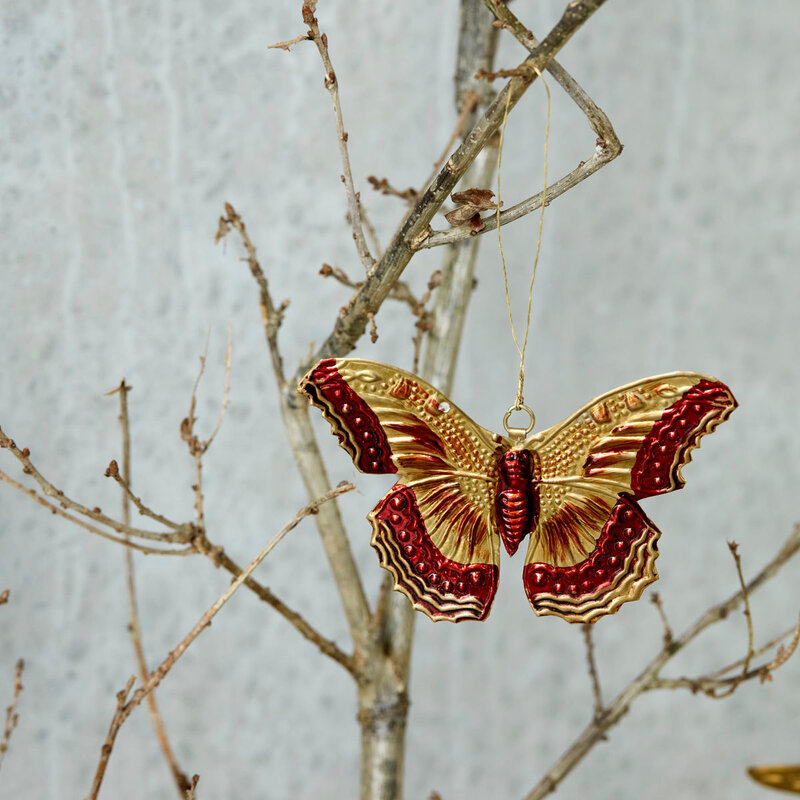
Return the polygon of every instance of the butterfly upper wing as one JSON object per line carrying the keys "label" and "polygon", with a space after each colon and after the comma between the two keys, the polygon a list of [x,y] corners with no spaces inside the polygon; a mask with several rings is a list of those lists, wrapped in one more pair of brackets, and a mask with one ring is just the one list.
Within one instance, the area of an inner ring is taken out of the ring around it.
{"label": "butterfly upper wing", "polygon": [[367,473],[398,473],[399,481],[368,515],[373,527],[372,543],[379,555],[381,564],[393,574],[396,587],[408,596],[414,606],[436,620],[482,619],[487,616],[496,591],[499,562],[499,537],[495,529],[493,505],[499,455],[509,443],[479,426],[430,385],[408,372],[378,362],[356,359],[328,359],[321,362],[306,375],[298,387],[321,411],[358,468]]}
{"label": "butterfly upper wing", "polygon": [[528,597],[537,614],[555,614],[574,622],[590,622],[603,615],[616,612],[622,603],[639,598],[644,587],[658,578],[654,563],[658,554],[656,542],[660,533],[635,501],[683,487],[682,469],[702,435],[713,431],[737,406],[729,389],[717,380],[692,373],[672,373],[629,384],[595,399],[563,423],[529,438],[524,445],[535,452],[540,522],[529,543],[523,580]]}

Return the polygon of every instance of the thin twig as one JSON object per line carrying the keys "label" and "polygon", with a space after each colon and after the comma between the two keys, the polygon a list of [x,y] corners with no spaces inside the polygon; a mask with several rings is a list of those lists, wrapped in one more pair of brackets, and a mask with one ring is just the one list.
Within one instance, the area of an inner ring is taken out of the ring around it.
{"label": "thin twig", "polygon": [[427,290],[414,307],[412,307],[412,313],[418,318],[415,324],[416,334],[412,339],[414,347],[412,371],[416,374],[419,370],[419,366],[423,343],[426,336],[434,327],[434,317],[432,312],[426,309],[426,305],[431,299],[434,291],[443,283],[443,272],[437,268],[432,274],[428,282]]}
{"label": "thin twig", "polygon": [[[580,163],[577,168],[547,187],[546,195],[541,192],[499,213],[499,225],[506,225],[540,208],[543,202],[548,203],[584,180],[621,154],[622,146],[606,114],[599,108],[585,91],[554,58],[546,68],[586,116],[592,129],[597,135],[595,150],[589,159]],[[509,9],[507,5],[499,0],[484,0],[484,4],[497,18],[499,27],[509,30],[527,50],[533,52],[540,44],[534,35]],[[436,231],[418,245],[420,249],[438,246],[497,229],[498,217],[490,216],[483,220],[484,226],[478,230],[462,227],[453,228],[446,231]],[[511,75],[522,75],[524,66],[491,74],[496,77],[503,73]]]}
{"label": "thin twig", "polygon": [[[45,496],[53,498],[54,502],[49,503],[33,491],[15,481],[1,471],[0,478],[18,489],[35,497],[42,504],[92,532],[118,542],[122,540],[81,521],[61,511],[68,509],[88,518],[121,534],[149,540],[167,543],[183,543],[190,540],[191,534],[188,528],[179,529],[171,533],[158,533],[128,526],[106,515],[97,507],[91,509],[69,498],[62,490],[58,489],[39,472],[32,462],[28,448],[20,449],[13,440],[0,429],[0,448],[8,449],[21,463],[23,473],[32,476]],[[167,552],[156,550],[152,552]],[[142,549],[132,544],[137,549]]]}
{"label": "thin twig", "polygon": [[721,692],[712,691],[708,692],[709,696],[719,699],[729,696],[734,692],[740,683],[746,679],[754,653],[754,637],[753,624],[748,592],[742,571],[741,560],[738,550],[738,545],[734,542],[729,542],[728,546],[734,559],[737,575],[742,591],[744,607],[744,613],[747,624],[748,639],[747,650],[740,675],[731,682],[729,687]]}
{"label": "thin twig", "polygon": [[[183,556],[192,555],[195,551],[191,545],[178,549],[171,549],[148,547],[112,534],[88,523],[84,520],[68,513],[62,508],[41,497],[34,489],[26,487],[13,479],[4,472],[0,470],[0,480],[4,481],[49,510],[52,514],[57,515],[92,533],[115,543],[149,554]],[[153,540],[169,542],[182,542],[190,540],[190,536],[181,534],[180,538],[169,534],[160,534],[132,529],[127,531],[123,529],[123,533]]]}
{"label": "thin twig", "polygon": [[511,93],[510,109],[514,107],[535,80],[537,72],[545,69],[559,51],[585,22],[604,4],[605,0],[572,0],[558,22],[525,62],[528,68],[525,77],[511,79],[478,119],[455,152],[449,157],[436,177],[404,221],[385,250],[380,260],[369,273],[363,287],[356,293],[344,311],[337,316],[333,330],[307,362],[299,366],[296,376],[298,382],[311,365],[323,359],[347,354],[364,332],[368,323],[367,312],[377,313],[393,284],[398,280],[412,256],[429,234],[430,222],[474,160],[492,138],[502,122],[506,106],[506,94]]}
{"label": "thin twig", "polygon": [[24,660],[20,658],[17,662],[15,667],[14,690],[11,704],[6,709],[6,716],[3,734],[0,740],[0,767],[8,748],[11,735],[18,723],[18,715],[17,710],[19,698],[23,688],[21,680],[24,667]]}
{"label": "thin twig", "polygon": [[311,40],[311,36],[307,33],[298,36],[292,39],[272,44],[267,46],[267,49],[281,49],[287,51],[291,51],[292,46],[303,41],[307,41]]}
{"label": "thin twig", "polygon": [[[417,299],[406,282],[402,281],[397,281],[393,286],[388,294],[387,299],[395,300],[405,304],[414,312],[420,307],[421,300]],[[358,290],[364,285],[364,281],[353,281],[343,269],[324,263],[318,273],[324,277],[333,277],[336,281],[349,288]]]}
{"label": "thin twig", "polygon": [[229,323],[227,333],[227,341],[225,357],[225,363],[224,386],[220,412],[217,423],[211,434],[204,442],[204,450],[208,450],[219,432],[223,423],[229,403],[230,383],[232,364],[232,325]]}
{"label": "thin twig", "polygon": [[185,800],[194,800],[195,796],[196,789],[200,779],[200,775],[196,774],[192,776],[190,785],[186,792],[185,796]]}
{"label": "thin twig", "polygon": [[205,351],[200,357],[200,367],[192,390],[188,415],[182,421],[180,427],[181,437],[187,444],[190,453],[195,461],[195,482],[192,487],[195,497],[196,532],[202,534],[205,530],[204,501],[203,488],[203,457],[211,445],[221,427],[229,401],[229,397],[232,348],[231,329],[229,325],[225,364],[225,381],[219,419],[210,436],[206,439],[202,439],[195,433],[197,393],[200,382],[204,374],[208,351],[209,341],[207,337]]}
{"label": "thin twig", "polygon": [[123,721],[122,715],[136,679],[135,675],[131,675],[126,685],[116,696],[116,708],[110,724],[108,732],[103,744],[100,757],[91,788],[86,800],[96,800],[101,786],[119,728]]}
{"label": "thin twig", "polygon": [[665,610],[663,606],[662,600],[658,592],[653,592],[650,598],[660,617],[663,627],[663,635],[664,645],[667,646],[671,645],[673,638],[673,634],[667,618]]}
{"label": "thin twig", "polygon": [[597,719],[603,714],[604,708],[600,683],[595,660],[593,636],[592,638],[593,629],[591,624],[583,624],[584,641],[586,649],[586,654],[589,673],[592,685],[594,701],[594,718]]}
{"label": "thin twig", "polygon": [[[408,305],[412,313],[418,319],[415,323],[416,334],[411,338],[414,346],[412,371],[417,374],[423,344],[425,336],[433,327],[434,323],[433,314],[425,308],[431,299],[433,291],[441,285],[443,279],[441,270],[437,269],[432,274],[428,282],[425,294],[418,300],[404,281],[396,281],[387,299],[393,299]],[[350,288],[359,289],[364,282],[353,282],[343,269],[324,263],[318,273],[324,277],[333,277],[340,283]],[[368,316],[370,323],[370,334],[373,344],[377,339],[377,329],[373,315],[369,311]]]}
{"label": "thin twig", "polygon": [[328,501],[355,488],[353,484],[342,481],[338,486],[302,509],[280,530],[242,572],[234,579],[229,587],[209,608],[187,634],[165,658],[157,668],[149,673],[147,680],[129,697],[136,676],[130,678],[125,688],[117,694],[117,706],[110,725],[108,734],[101,750],[101,756],[88,800],[96,800],[105,771],[116,737],[121,726],[134,710],[158,685],[193,642],[211,622],[216,615],[278,543],[306,517],[318,513],[319,508]]}
{"label": "thin twig", "polygon": [[146,506],[140,498],[132,492],[131,488],[126,482],[120,473],[118,464],[116,460],[112,460],[104,473],[106,477],[111,477],[120,487],[127,498],[134,504],[141,515],[146,516],[163,525],[174,530],[183,529],[187,526],[179,524]]}
{"label": "thin twig", "polygon": [[[796,650],[800,641],[800,620],[797,625],[780,636],[774,638],[757,650],[748,652],[745,657],[714,672],[694,678],[685,677],[673,678],[660,678],[653,683],[653,688],[676,689],[687,689],[694,693],[702,692],[713,698],[724,697],[736,690],[741,683],[757,677],[762,683],[771,679],[771,673],[787,662]],[[781,645],[772,659],[762,665],[751,668],[749,666],[753,659],[770,649],[791,634],[792,638],[787,646]],[[726,673],[742,667],[740,674],[728,678],[723,677]]]}
{"label": "thin twig", "polygon": [[[141,681],[145,682],[149,673],[141,633],[141,625],[137,601],[133,555],[129,547],[125,552],[125,568],[129,613],[129,630]],[[191,786],[188,776],[180,769],[170,744],[156,700],[155,693],[151,692],[147,698],[149,715],[158,741],[171,772],[179,794],[183,798]],[[118,389],[120,406],[119,418],[122,438],[122,479],[127,488],[131,483],[131,443],[127,396],[131,389],[123,378]],[[126,525],[130,525],[130,492],[122,491],[122,520]]]}
{"label": "thin twig", "polygon": [[385,196],[394,196],[409,202],[415,202],[418,196],[418,191],[412,187],[402,190],[398,189],[391,184],[387,178],[378,178],[371,174],[367,179],[373,190]]}
{"label": "thin twig", "polygon": [[379,257],[382,252],[382,249],[375,228],[372,223],[366,209],[363,205],[360,205],[362,223],[374,251]]}
{"label": "thin twig", "polygon": [[[659,679],[660,672],[666,663],[710,626],[727,618],[733,610],[743,603],[746,595],[750,596],[776,574],[800,549],[800,525],[796,525],[780,550],[755,578],[726,600],[709,609],[668,646],[664,645],[661,650],[645,669],[613,700],[607,705],[601,718],[592,721],[523,800],[540,800],[555,790],[562,781],[605,735],[607,731],[625,715],[636,698],[644,692],[663,687],[663,679]],[[746,679],[759,677],[759,672],[753,669]]]}
{"label": "thin twig", "polygon": [[348,213],[358,254],[366,271],[370,272],[375,262],[370,252],[364,235],[361,218],[360,198],[355,189],[347,145],[348,135],[344,127],[341,105],[338,88],[338,81],[329,55],[327,35],[320,32],[318,21],[314,14],[316,6],[316,0],[305,2],[302,9],[304,23],[308,25],[310,37],[316,43],[325,71],[325,86],[329,91],[333,107],[343,173],[341,177],[346,191],[348,206]]}
{"label": "thin twig", "polygon": [[[293,625],[301,635],[317,646],[321,652],[341,665],[353,676],[357,678],[357,671],[354,658],[343,651],[332,641],[324,637],[315,629],[298,613],[289,607],[273,594],[271,590],[251,577],[246,579],[245,586],[253,591],[255,595],[272,607]],[[232,575],[237,578],[243,571],[221,548],[216,550],[213,559],[218,566],[224,568]]]}
{"label": "thin twig", "polygon": [[420,200],[425,190],[432,182],[441,169],[452,149],[463,133],[466,123],[477,107],[480,96],[476,91],[467,89],[464,93],[461,109],[450,137],[439,157],[434,164],[432,171],[411,200]]}
{"label": "thin twig", "polygon": [[232,228],[238,233],[247,253],[247,262],[250,270],[259,287],[261,315],[274,371],[282,388],[285,384],[282,360],[278,346],[277,335],[290,301],[285,300],[276,307],[273,301],[266,276],[259,262],[256,249],[250,238],[243,220],[230,203],[225,203],[225,216],[220,217],[215,243],[223,239]]}
{"label": "thin twig", "polygon": [[794,631],[791,641],[788,646],[784,647],[783,645],[779,646],[776,656],[767,664],[765,668],[768,672],[778,668],[787,662],[797,649],[800,642],[800,619]]}
{"label": "thin twig", "polygon": [[[787,638],[792,637],[788,646],[779,648],[779,654],[782,658],[783,653],[788,652],[790,656],[797,647],[798,641],[800,641],[800,622],[772,638],[755,650],[752,657],[755,658],[760,656],[777,645],[781,644]],[[744,657],[707,675],[707,678],[712,679],[720,677],[731,671],[738,669],[745,663],[746,657]]]}
{"label": "thin twig", "polygon": [[[288,300],[276,307],[273,302],[265,275],[258,261],[256,249],[247,233],[244,222],[229,203],[225,205],[226,216],[220,218],[216,241],[226,236],[231,227],[238,232],[248,253],[247,263],[259,287],[263,325],[279,393],[282,417],[294,456],[310,498],[321,496],[330,491],[330,484],[311,424],[306,403],[301,401],[295,390],[295,385],[289,386],[283,374],[282,359],[278,348],[277,335]],[[356,651],[364,646],[370,612],[362,582],[337,505],[335,501],[323,506],[315,520],[344,610]],[[220,554],[214,553],[212,558],[218,558]]]}
{"label": "thin twig", "polygon": [[461,109],[450,137],[441,154],[434,163],[432,171],[418,190],[411,187],[404,190],[399,190],[392,186],[386,178],[379,179],[374,176],[368,176],[367,180],[371,184],[372,188],[384,195],[395,196],[413,204],[417,202],[423,194],[425,189],[438,174],[455,144],[461,135],[470,116],[476,110],[480,95],[473,90],[467,90],[464,94]]}

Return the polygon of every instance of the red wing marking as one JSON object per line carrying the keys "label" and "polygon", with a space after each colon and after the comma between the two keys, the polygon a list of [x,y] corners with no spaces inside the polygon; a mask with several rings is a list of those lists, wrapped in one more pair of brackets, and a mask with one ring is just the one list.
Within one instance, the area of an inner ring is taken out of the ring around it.
{"label": "red wing marking", "polygon": [[665,410],[661,418],[656,421],[639,449],[631,475],[631,487],[637,499],[668,492],[683,486],[684,482],[680,475],[680,467],[689,460],[691,448],[695,447],[701,436],[712,431],[727,418],[737,405],[729,389],[722,383],[702,379],[675,403]]}
{"label": "red wing marking", "polygon": [[569,567],[557,567],[544,563],[529,563],[524,567],[523,582],[531,605],[537,614],[555,614],[573,622],[590,622],[605,614],[615,613],[623,602],[638,599],[645,586],[657,579],[654,562],[658,554],[656,541],[661,534],[632,498],[622,495],[612,510],[591,555],[579,563]]}
{"label": "red wing marking", "polygon": [[375,413],[350,387],[338,372],[335,359],[327,359],[320,362],[307,378],[301,383],[300,388],[323,413],[342,447],[349,453],[360,471],[373,474],[397,473],[397,468],[391,458],[392,452],[385,433]]}
{"label": "red wing marking", "polygon": [[466,619],[483,620],[488,614],[497,589],[498,567],[492,564],[478,563],[464,564],[445,558],[428,535],[412,489],[398,482],[379,502],[369,516],[373,526],[372,544],[378,553],[381,565],[393,574],[398,589],[408,596],[415,608],[422,611],[435,620],[445,619],[456,622]]}

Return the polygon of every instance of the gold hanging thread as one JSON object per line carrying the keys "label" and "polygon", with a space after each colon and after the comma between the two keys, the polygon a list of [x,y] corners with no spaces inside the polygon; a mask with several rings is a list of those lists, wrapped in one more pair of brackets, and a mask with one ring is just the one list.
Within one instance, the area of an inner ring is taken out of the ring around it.
{"label": "gold hanging thread", "polygon": [[506,125],[510,106],[511,92],[507,92],[505,110],[501,130],[498,151],[496,224],[499,250],[504,280],[504,286],[512,337],[520,359],[517,394],[514,403],[509,410],[503,423],[510,435],[512,430],[506,424],[511,412],[515,410],[526,410],[531,416],[531,426],[528,431],[532,430],[534,417],[532,411],[524,405],[524,393],[525,353],[529,336],[532,307],[532,293],[541,250],[544,214],[546,199],[548,171],[548,149],[551,114],[551,96],[549,87],[540,70],[534,67],[546,91],[546,117],[543,159],[543,185],[541,211],[539,221],[536,250],[529,288],[527,311],[523,342],[520,347],[514,324],[509,289],[507,268],[503,250],[500,219],[501,195],[501,177],[502,155]]}

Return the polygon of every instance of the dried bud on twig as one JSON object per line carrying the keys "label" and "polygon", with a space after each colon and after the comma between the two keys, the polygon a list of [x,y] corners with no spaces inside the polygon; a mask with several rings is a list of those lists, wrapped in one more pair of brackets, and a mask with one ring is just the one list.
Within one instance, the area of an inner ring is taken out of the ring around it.
{"label": "dried bud on twig", "polygon": [[311,26],[315,21],[316,0],[307,0],[302,7],[302,18],[304,23]]}
{"label": "dried bud on twig", "polygon": [[483,229],[484,225],[480,217],[480,212],[489,209],[496,210],[498,206],[493,200],[494,194],[491,190],[472,188],[452,194],[451,198],[458,206],[444,216],[448,222],[455,227],[469,223],[472,231],[476,233]]}
{"label": "dried bud on twig", "polygon": [[398,190],[390,184],[387,178],[378,178],[373,175],[369,175],[367,180],[375,191],[379,191],[382,195],[395,196],[407,200],[416,200],[418,195],[417,191],[412,187],[402,190]]}

